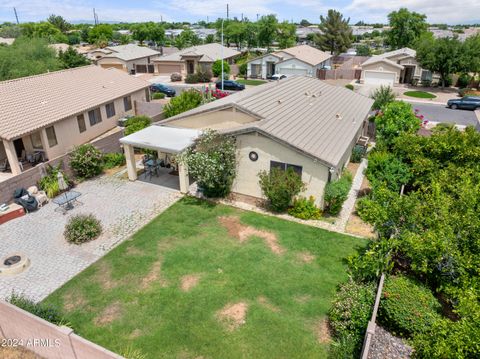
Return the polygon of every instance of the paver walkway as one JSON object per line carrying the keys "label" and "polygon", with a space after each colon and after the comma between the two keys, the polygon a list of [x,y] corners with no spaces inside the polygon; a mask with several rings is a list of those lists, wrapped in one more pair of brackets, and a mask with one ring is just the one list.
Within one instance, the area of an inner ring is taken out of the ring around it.
{"label": "paver walkway", "polygon": [[[31,265],[25,272],[17,275],[0,277],[0,298],[8,297],[12,292],[22,293],[35,300],[41,300],[98,259],[118,244],[126,239],[157,215],[182,197],[177,190],[141,181],[131,182],[117,178],[104,176],[100,178],[82,183],[74,189],[82,193],[80,200],[84,204],[76,207],[65,215],[54,211],[57,206],[51,202],[37,211],[6,223],[0,226],[0,258],[18,252],[30,257]],[[64,227],[69,217],[81,213],[92,213],[100,219],[103,226],[103,234],[97,240],[80,245],[67,244],[63,236]]]}

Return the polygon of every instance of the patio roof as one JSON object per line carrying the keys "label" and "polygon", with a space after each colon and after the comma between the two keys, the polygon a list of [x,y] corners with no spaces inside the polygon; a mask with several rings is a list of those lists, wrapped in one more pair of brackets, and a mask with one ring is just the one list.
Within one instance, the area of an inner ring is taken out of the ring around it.
{"label": "patio roof", "polygon": [[178,153],[193,144],[193,141],[201,134],[200,130],[153,125],[120,139],[120,143],[139,148],[145,148],[159,151],[167,153]]}

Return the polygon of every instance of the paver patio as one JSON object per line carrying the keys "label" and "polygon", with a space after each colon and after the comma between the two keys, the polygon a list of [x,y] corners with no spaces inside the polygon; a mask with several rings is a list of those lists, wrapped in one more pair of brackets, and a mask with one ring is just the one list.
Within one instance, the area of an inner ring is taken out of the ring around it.
{"label": "paver patio", "polygon": [[[75,208],[64,215],[54,210],[58,207],[51,202],[38,211],[3,224],[0,228],[0,257],[19,252],[27,256],[31,262],[30,268],[18,275],[0,277],[0,298],[8,297],[12,292],[22,293],[35,300],[41,300],[105,254],[179,199],[181,195],[176,189],[142,181],[131,182],[118,178],[105,176],[100,178],[79,184],[75,189],[83,194],[79,200],[84,204]],[[103,233],[97,240],[81,245],[68,244],[63,237],[64,227],[69,217],[81,213],[93,213],[100,219],[103,226]]]}

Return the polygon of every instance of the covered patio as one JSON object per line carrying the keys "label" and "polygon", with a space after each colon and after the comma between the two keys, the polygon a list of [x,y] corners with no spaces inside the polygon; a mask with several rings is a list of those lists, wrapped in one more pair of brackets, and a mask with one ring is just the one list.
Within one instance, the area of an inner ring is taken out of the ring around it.
{"label": "covered patio", "polygon": [[[138,179],[137,165],[134,150],[135,148],[146,149],[156,151],[158,160],[152,160],[151,166],[156,166],[157,162],[165,166],[171,166],[173,171],[178,172],[180,193],[188,193],[189,183],[188,169],[183,164],[177,163],[172,158],[181,152],[185,149],[193,144],[195,139],[200,135],[201,131],[193,129],[190,129],[153,125],[120,139],[124,149],[126,160],[128,177],[130,181],[134,181]],[[151,179],[153,172],[149,172]],[[146,171],[145,177],[148,176]]]}

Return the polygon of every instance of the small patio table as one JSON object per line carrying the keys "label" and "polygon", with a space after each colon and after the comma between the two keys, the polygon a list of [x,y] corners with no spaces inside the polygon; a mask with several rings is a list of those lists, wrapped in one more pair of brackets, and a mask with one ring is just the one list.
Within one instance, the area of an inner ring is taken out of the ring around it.
{"label": "small patio table", "polygon": [[71,191],[66,192],[56,197],[52,200],[52,202],[58,205],[58,209],[62,209],[62,210],[64,214],[69,210],[74,208],[73,206],[73,202],[82,204],[78,199],[81,195],[81,193],[76,191],[71,190]]}

